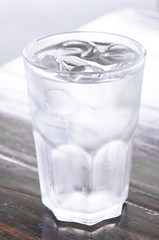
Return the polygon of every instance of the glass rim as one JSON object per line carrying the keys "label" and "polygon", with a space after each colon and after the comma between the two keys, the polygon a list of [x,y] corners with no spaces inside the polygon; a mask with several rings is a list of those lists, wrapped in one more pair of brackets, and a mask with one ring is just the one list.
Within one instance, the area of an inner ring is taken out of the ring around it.
{"label": "glass rim", "polygon": [[[82,76],[86,76],[96,74],[105,74],[114,73],[122,71],[128,71],[132,69],[145,59],[146,53],[146,49],[137,41],[129,37],[122,35],[113,33],[96,31],[73,31],[69,32],[66,32],[54,34],[49,35],[44,37],[38,38],[34,40],[27,44],[25,48],[23,50],[23,57],[25,61],[35,68],[37,68],[43,71],[49,71],[49,73],[62,74],[67,76],[68,75],[77,75],[81,74]],[[89,34],[87,33],[94,34],[100,34],[107,35],[111,36],[118,37],[122,38],[131,42],[138,47],[141,51],[140,55],[139,53],[139,58],[133,63],[130,64],[126,66],[121,66],[115,69],[106,70],[100,71],[72,71],[74,72],[68,71],[64,71],[52,69],[51,67],[42,66],[39,64],[34,62],[29,58],[28,54],[28,50],[35,45],[35,44],[44,40],[50,39],[50,38],[58,36],[74,34]]]}

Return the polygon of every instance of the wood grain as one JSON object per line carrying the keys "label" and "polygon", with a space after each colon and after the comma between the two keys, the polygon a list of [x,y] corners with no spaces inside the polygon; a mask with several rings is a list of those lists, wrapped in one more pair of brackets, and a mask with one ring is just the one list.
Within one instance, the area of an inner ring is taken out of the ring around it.
{"label": "wood grain", "polygon": [[[37,163],[35,153],[34,142],[32,132],[32,127],[30,122],[24,119],[21,119],[12,115],[1,113],[0,116],[0,154],[1,154],[19,162],[32,167],[37,168]],[[151,159],[151,161],[159,162],[159,113],[154,119],[155,123],[147,121],[145,124],[142,120],[136,130],[134,142],[134,156],[140,156],[143,158]],[[151,108],[147,114],[154,114]],[[156,110],[155,113],[156,115]]]}
{"label": "wood grain", "polygon": [[[153,239],[158,239],[159,235],[159,230],[158,226],[159,222],[159,208],[157,203],[154,207],[149,196],[146,192],[143,193],[136,183],[131,183],[129,197],[123,209],[122,216],[112,220],[102,222],[92,227],[88,227],[83,225],[70,223],[58,222],[50,211],[42,205],[40,197],[40,191],[37,173],[31,170],[21,166],[1,160],[0,159],[1,169],[1,178],[0,191],[1,195],[0,202],[0,239],[69,239],[101,239],[106,240],[111,239],[115,240],[126,239],[144,240]],[[151,193],[154,202],[159,199],[158,193]],[[137,193],[134,193],[134,188]]]}
{"label": "wood grain", "polygon": [[1,114],[0,117],[0,153],[4,156],[6,156],[13,160],[15,160],[19,162],[19,163],[23,163],[29,166],[37,167],[37,164],[35,154],[34,142],[32,134],[32,128],[30,122],[5,114]]}
{"label": "wood grain", "polygon": [[86,240],[90,239],[101,240],[152,240],[159,240],[159,161],[157,155],[146,154],[136,147],[135,154],[133,160],[129,196],[124,206],[121,217],[107,221],[104,221],[94,226],[90,227],[73,223],[66,223],[57,221],[54,216],[41,202],[38,175],[36,168],[36,160],[31,125],[27,122],[5,115],[1,115],[0,118],[0,176],[0,239],[10,239],[14,240],[25,239],[54,239],[60,240],[81,239]]}

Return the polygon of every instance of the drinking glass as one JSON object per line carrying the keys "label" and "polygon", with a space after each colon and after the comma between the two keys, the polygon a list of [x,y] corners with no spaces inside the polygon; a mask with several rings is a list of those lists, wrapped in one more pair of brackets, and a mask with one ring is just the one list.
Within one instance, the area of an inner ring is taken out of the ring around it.
{"label": "drinking glass", "polygon": [[134,132],[138,121],[145,56],[145,49],[137,42],[129,38],[114,34],[95,32],[73,32],[54,35],[33,41],[25,48],[23,53],[31,112],[33,129],[38,165],[42,201],[54,214],[58,220],[76,222],[89,225],[95,224],[100,221],[121,215],[123,204],[128,196],[132,152]]}

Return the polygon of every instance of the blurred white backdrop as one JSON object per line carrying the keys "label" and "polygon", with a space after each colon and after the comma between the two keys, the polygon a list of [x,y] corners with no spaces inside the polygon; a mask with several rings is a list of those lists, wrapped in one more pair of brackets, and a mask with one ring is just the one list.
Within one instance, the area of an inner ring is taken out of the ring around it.
{"label": "blurred white backdrop", "polygon": [[121,8],[131,7],[136,8],[152,10],[158,10],[158,0],[110,0],[112,1],[104,0],[36,0],[1,0],[0,5],[0,28],[1,32],[0,43],[0,65],[1,65],[21,55],[23,49],[27,43],[36,38],[42,37],[44,36],[61,32],[66,32],[74,30],[94,19],[111,11]]}

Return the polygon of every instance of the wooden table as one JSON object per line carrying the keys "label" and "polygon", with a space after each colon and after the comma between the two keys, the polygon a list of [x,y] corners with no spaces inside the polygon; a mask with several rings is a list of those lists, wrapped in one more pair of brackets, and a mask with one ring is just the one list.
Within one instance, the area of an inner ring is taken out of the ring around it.
{"label": "wooden table", "polygon": [[[143,132],[152,131],[152,129],[144,129],[140,126],[136,133],[136,143],[141,142],[138,140],[143,139],[143,145],[139,147],[135,144],[135,153],[133,158],[132,173],[131,177],[129,197],[123,208],[121,217],[111,220],[102,222],[94,226],[89,227],[78,224],[58,222],[53,215],[41,202],[37,168],[36,163],[33,139],[30,123],[21,119],[10,116],[6,114],[0,114],[0,204],[0,239],[9,239],[13,240],[26,239],[52,239],[56,240],[85,239],[106,240],[110,239],[117,240],[138,240],[142,240],[159,239],[159,158],[159,151],[156,146],[159,146],[159,131],[154,137],[154,139],[146,138]],[[153,155],[150,151],[153,150]]]}
{"label": "wooden table", "polygon": [[85,239],[106,240],[110,239],[115,240],[142,240],[159,239],[159,146],[159,115],[157,109],[141,107],[141,113],[146,114],[143,116],[153,116],[150,119],[147,117],[145,121],[140,121],[139,125],[136,132],[135,145],[132,168],[129,197],[123,208],[121,217],[107,221],[104,221],[92,227],[83,226],[79,224],[67,223],[58,222],[53,215],[41,202],[37,168],[31,125],[30,121],[26,118],[22,119],[16,113],[15,115],[4,112],[0,112],[0,205],[0,239],[9,239],[13,240],[26,239],[59,239],[63,240],[68,239]]}
{"label": "wooden table", "polygon": [[136,132],[129,196],[124,206],[121,217],[105,221],[91,227],[73,223],[66,223],[57,221],[53,215],[41,202],[38,174],[33,140],[27,100],[24,76],[21,59],[18,59],[0,69],[0,75],[0,161],[0,239],[22,240],[26,239],[63,240],[74,240],[78,239],[85,240],[91,239],[98,240],[144,240],[159,239],[159,109],[155,106],[148,106],[142,105],[139,125]]}

